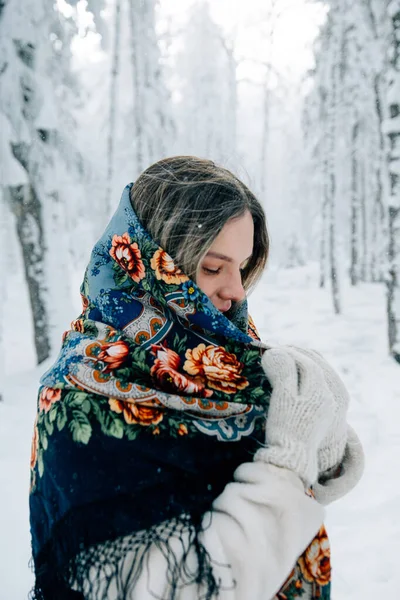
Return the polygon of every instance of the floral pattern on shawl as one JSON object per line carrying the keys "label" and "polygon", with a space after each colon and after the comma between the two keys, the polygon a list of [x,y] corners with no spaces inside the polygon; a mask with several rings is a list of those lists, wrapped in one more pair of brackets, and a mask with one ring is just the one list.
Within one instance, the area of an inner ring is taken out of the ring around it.
{"label": "floral pattern on shawl", "polygon": [[315,538],[299,559],[297,564],[290,574],[287,580],[279,592],[276,596],[275,600],[292,600],[303,597],[309,600],[329,600],[331,587],[330,583],[331,577],[330,546],[326,530],[323,525]]}
{"label": "floral pattern on shawl", "polygon": [[248,320],[246,303],[236,307],[235,317],[230,320],[216,309],[196,284],[187,277],[168,254],[154,242],[140,224],[130,204],[129,193],[131,185],[126,187],[120,205],[105,232],[95,247],[81,288],[82,314],[71,323],[71,330],[64,334],[62,347],[57,363],[43,376],[39,398],[37,460],[39,475],[43,472],[43,455],[54,432],[68,430],[74,442],[88,445],[96,423],[106,435],[121,439],[133,439],[141,435],[174,436],[212,435],[221,440],[234,441],[262,430],[268,402],[268,387],[260,365],[260,349],[252,345],[253,338],[245,325]]}

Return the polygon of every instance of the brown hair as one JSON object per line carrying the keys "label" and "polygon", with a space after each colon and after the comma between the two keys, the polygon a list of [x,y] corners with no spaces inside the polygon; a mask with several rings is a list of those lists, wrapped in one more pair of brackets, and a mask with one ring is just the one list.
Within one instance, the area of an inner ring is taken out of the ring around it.
{"label": "brown hair", "polygon": [[251,213],[254,224],[254,242],[253,253],[242,274],[243,285],[246,291],[258,281],[266,264],[269,251],[269,239],[264,211],[254,194],[234,175],[228,170],[216,165],[213,161],[190,156],[179,156],[164,159],[152,165],[143,172],[131,188],[130,197],[131,203],[140,221],[152,237],[174,260],[184,273],[195,280],[198,267],[213,242],[228,221],[242,216],[247,210]]}

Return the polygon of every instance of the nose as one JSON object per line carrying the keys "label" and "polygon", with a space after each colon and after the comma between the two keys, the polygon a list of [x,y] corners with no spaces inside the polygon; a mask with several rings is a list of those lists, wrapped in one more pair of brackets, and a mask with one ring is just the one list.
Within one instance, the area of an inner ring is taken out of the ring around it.
{"label": "nose", "polygon": [[242,281],[241,273],[240,272],[234,276],[230,276],[225,285],[220,291],[219,295],[222,300],[229,300],[233,302],[238,302],[242,301],[245,297],[246,293],[243,286]]}

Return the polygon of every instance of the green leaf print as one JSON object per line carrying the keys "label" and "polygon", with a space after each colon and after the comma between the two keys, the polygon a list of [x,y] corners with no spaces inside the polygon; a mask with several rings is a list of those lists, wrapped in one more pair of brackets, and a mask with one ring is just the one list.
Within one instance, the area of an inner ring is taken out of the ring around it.
{"label": "green leaf print", "polygon": [[128,274],[118,265],[116,263],[113,265],[114,273],[114,280],[117,286],[120,286],[124,284],[129,278]]}
{"label": "green leaf print", "polygon": [[42,446],[43,450],[47,450],[48,446],[48,439],[46,434],[43,430],[40,434],[40,445]]}
{"label": "green leaf print", "polygon": [[56,420],[57,414],[57,402],[52,408],[49,413],[48,416],[50,423],[52,423]]}
{"label": "green leaf print", "polygon": [[37,458],[38,464],[38,468],[39,476],[42,477],[44,471],[43,454],[41,450],[39,450],[38,455],[38,460]]}
{"label": "green leaf print", "polygon": [[138,436],[141,430],[140,427],[142,426],[138,425],[132,424],[128,426],[127,425],[125,432],[127,439],[131,441],[135,440]]}
{"label": "green leaf print", "polygon": [[121,420],[119,419],[115,419],[112,423],[109,429],[109,435],[116,438],[120,439],[123,437],[124,433],[124,426]]}
{"label": "green leaf print", "polygon": [[64,427],[67,421],[67,415],[66,408],[64,403],[60,403],[60,404],[57,416],[56,424],[58,431],[61,431]]}
{"label": "green leaf print", "polygon": [[50,436],[53,434],[54,430],[54,424],[50,422],[48,415],[46,415],[43,421],[45,428],[49,436]]}
{"label": "green leaf print", "polygon": [[73,441],[78,442],[85,444],[89,442],[92,432],[92,428],[88,419],[84,412],[76,410],[72,410],[72,418],[69,425],[72,435]]}
{"label": "green leaf print", "polygon": [[91,404],[89,399],[88,401],[87,397],[83,402],[81,406],[82,411],[86,414],[89,414],[91,409]]}

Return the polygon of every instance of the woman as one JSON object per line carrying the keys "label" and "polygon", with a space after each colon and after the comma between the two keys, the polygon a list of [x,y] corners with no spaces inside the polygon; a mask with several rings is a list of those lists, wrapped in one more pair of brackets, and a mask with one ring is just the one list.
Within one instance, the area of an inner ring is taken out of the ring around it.
{"label": "woman", "polygon": [[329,598],[330,582],[329,546],[323,525],[323,506],[354,487],[362,472],[362,452],[356,436],[346,425],[348,397],[342,382],[318,354],[291,347],[266,349],[247,314],[246,292],[259,278],[267,260],[269,243],[263,211],[255,196],[233,174],[209,161],[191,157],[176,157],[157,162],[124,190],[119,207],[92,253],[82,287],[83,312],[65,335],[58,360],[41,380],[31,457],[32,477],[30,501],[32,544],[36,578],[34,597],[42,599],[194,599],[249,600]]}

